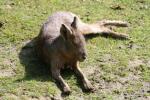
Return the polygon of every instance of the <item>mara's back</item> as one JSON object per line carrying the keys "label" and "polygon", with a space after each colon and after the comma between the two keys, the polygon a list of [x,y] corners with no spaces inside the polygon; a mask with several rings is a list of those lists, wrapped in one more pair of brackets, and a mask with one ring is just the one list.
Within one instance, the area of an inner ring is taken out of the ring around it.
{"label": "mara's back", "polygon": [[60,34],[60,29],[62,24],[64,24],[68,26],[70,26],[73,21],[73,19],[76,15],[70,12],[57,12],[53,14],[48,18],[48,19],[43,25],[42,30],[41,28],[42,33],[41,36],[47,38],[45,37],[50,37],[54,38],[59,36]]}

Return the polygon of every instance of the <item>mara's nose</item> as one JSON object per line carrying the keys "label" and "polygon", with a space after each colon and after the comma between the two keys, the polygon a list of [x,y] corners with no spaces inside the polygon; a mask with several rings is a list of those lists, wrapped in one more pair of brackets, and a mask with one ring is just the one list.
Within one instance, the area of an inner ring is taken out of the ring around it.
{"label": "mara's nose", "polygon": [[86,53],[82,53],[82,59],[86,59],[87,57]]}

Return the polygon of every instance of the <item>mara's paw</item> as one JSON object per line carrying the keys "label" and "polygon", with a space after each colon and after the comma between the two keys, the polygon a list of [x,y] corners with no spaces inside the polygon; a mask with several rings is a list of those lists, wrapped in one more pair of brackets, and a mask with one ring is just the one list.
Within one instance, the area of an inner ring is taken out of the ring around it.
{"label": "mara's paw", "polygon": [[64,87],[63,90],[63,94],[68,95],[71,93],[71,89],[68,87]]}
{"label": "mara's paw", "polygon": [[88,92],[94,92],[95,90],[95,89],[90,82],[85,83],[83,84],[84,86],[85,91]]}

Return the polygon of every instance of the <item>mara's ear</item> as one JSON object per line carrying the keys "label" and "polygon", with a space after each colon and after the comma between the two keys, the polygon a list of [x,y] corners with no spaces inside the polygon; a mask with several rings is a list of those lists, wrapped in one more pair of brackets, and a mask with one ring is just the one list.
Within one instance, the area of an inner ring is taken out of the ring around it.
{"label": "mara's ear", "polygon": [[71,25],[73,28],[77,29],[78,22],[78,18],[75,16]]}
{"label": "mara's ear", "polygon": [[60,29],[60,32],[64,39],[67,40],[72,33],[69,27],[64,24],[63,23]]}

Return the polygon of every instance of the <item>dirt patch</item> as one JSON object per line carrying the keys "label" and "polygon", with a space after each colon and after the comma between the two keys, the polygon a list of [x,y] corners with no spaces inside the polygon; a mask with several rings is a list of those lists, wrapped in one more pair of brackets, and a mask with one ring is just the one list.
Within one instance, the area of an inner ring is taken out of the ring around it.
{"label": "dirt patch", "polygon": [[7,59],[5,58],[3,62],[1,63],[4,65],[8,67],[10,67],[14,68],[15,66],[15,62],[13,60]]}
{"label": "dirt patch", "polygon": [[129,60],[128,66],[134,68],[144,64],[144,61],[140,59],[136,58],[134,60],[130,61]]}
{"label": "dirt patch", "polygon": [[147,63],[147,64],[150,69],[150,59]]}
{"label": "dirt patch", "polygon": [[142,91],[150,94],[150,83],[148,82],[142,82],[143,85],[142,90]]}
{"label": "dirt patch", "polygon": [[128,66],[128,70],[131,72],[133,72],[133,76],[136,75],[142,74],[141,73],[143,69],[143,66],[145,66],[145,61],[142,59],[135,58],[134,60],[130,61],[129,60]]}
{"label": "dirt patch", "polygon": [[98,70],[97,66],[88,66],[84,68],[82,68],[83,72],[87,75],[85,76],[89,76],[95,73],[96,70]]}
{"label": "dirt patch", "polygon": [[[129,61],[127,69],[129,68],[129,74],[127,76],[123,77],[115,76],[117,77],[117,81],[109,81],[109,82],[102,78],[103,73],[104,73],[100,66],[87,66],[86,68],[82,68],[82,69],[88,78],[96,89],[96,93],[99,94],[103,93],[102,94],[106,93],[110,94],[114,94],[113,97],[114,98],[122,100],[125,99],[134,99],[141,100],[139,99],[145,100],[149,99],[147,98],[149,97],[144,95],[150,91],[150,90],[147,90],[150,88],[150,84],[144,82],[140,88],[134,88],[134,85],[136,85],[140,82],[141,84],[140,74],[137,74],[141,71],[137,69],[139,68],[139,67],[145,64],[145,61],[141,59],[137,59],[139,58],[137,56],[134,60],[130,61]],[[114,60],[110,54],[105,54],[101,60],[100,58],[100,62],[103,63],[110,63],[112,64],[117,61]],[[130,93],[126,92],[127,89],[133,86],[133,91],[134,89],[137,90]],[[148,62],[146,63],[150,63],[150,62]],[[97,96],[99,96],[98,94]]]}
{"label": "dirt patch", "polygon": [[138,80],[139,80],[140,76],[135,75],[130,73],[127,77],[121,77],[119,78],[119,82],[123,84],[126,84],[130,81],[134,82]]}
{"label": "dirt patch", "polygon": [[6,93],[5,96],[0,97],[0,100],[19,100],[18,96],[15,95],[10,93]]}
{"label": "dirt patch", "polygon": [[133,42],[133,41],[128,42],[130,43],[119,45],[118,48],[121,49],[127,49],[127,48],[135,50],[143,48],[142,47],[142,46]]}
{"label": "dirt patch", "polygon": [[103,59],[102,57],[103,62],[107,62],[112,60],[112,58],[111,54],[107,54],[103,55]]}
{"label": "dirt patch", "polygon": [[137,57],[134,58],[136,59],[129,61],[128,66],[129,67],[127,67],[129,71],[133,73],[135,75],[139,75],[145,71],[145,70],[149,70],[150,66],[150,62],[149,59],[140,59]]}
{"label": "dirt patch", "polygon": [[2,69],[4,70],[0,70],[0,77],[11,77],[15,75],[15,73],[10,69]]}
{"label": "dirt patch", "polygon": [[106,63],[114,64],[119,63],[114,59],[113,58],[111,54],[105,54],[101,56],[103,57],[100,59],[95,59],[99,62],[101,62],[101,64]]}
{"label": "dirt patch", "polygon": [[16,66],[15,68],[15,62],[9,59],[4,59],[1,64],[0,69],[0,77],[11,77],[15,75],[16,73],[16,69],[15,71]]}
{"label": "dirt patch", "polygon": [[141,45],[134,43],[136,42],[130,41],[127,45],[126,43],[126,47],[130,49],[135,49],[133,50],[137,49],[141,49],[143,47]]}

